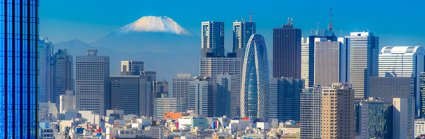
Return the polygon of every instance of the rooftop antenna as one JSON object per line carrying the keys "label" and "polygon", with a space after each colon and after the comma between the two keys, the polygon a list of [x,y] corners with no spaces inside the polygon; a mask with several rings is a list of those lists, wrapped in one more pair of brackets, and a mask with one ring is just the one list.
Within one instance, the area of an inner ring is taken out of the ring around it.
{"label": "rooftop antenna", "polygon": [[250,22],[253,22],[253,15],[252,12],[249,16]]}
{"label": "rooftop antenna", "polygon": [[287,24],[291,26],[293,25],[293,18],[288,17],[288,23]]}
{"label": "rooftop antenna", "polygon": [[333,29],[332,20],[332,8],[330,8],[330,14],[329,12],[330,16],[330,19],[329,30],[332,30]]}

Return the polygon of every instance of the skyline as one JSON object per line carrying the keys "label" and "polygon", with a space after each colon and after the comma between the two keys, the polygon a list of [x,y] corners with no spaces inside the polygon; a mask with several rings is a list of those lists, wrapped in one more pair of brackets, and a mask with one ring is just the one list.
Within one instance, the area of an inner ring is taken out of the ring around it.
{"label": "skyline", "polygon": [[[96,0],[88,1],[78,0],[71,2],[47,0],[40,3],[40,35],[48,37],[56,43],[73,39],[79,39],[88,43],[96,41],[104,37],[109,33],[122,27],[144,16],[167,16],[173,19],[195,36],[200,37],[200,22],[205,21],[220,21],[225,23],[225,45],[226,51],[230,51],[232,45],[231,32],[232,34],[231,25],[233,21],[243,19],[248,20],[251,13],[253,15],[253,19],[257,24],[257,32],[263,34],[266,39],[266,44],[271,44],[272,29],[280,27],[285,24],[288,17],[293,18],[295,27],[302,29],[302,33],[304,37],[308,36],[312,30],[316,29],[318,22],[322,29],[327,27],[329,23],[329,9],[332,8],[332,19],[335,32],[337,36],[344,36],[353,31],[359,31],[368,30],[382,37],[382,46],[391,45],[425,45],[425,26],[425,15],[419,13],[424,13],[425,9],[421,8],[420,5],[424,5],[425,1],[416,0],[409,3],[393,0],[387,1],[383,3],[380,1],[371,1],[363,0],[348,4],[342,1],[328,1],[324,2],[314,1],[310,1],[308,5],[302,2],[292,1],[283,1],[273,0],[257,2],[253,0],[245,1],[234,1],[211,3],[207,5],[203,5],[192,0],[187,0],[184,2],[167,1],[168,4],[163,4],[165,1],[143,1],[127,0],[128,2],[113,3],[103,2],[99,5],[100,1]],[[110,10],[125,6],[129,8],[120,8],[120,10]],[[255,2],[255,8],[249,5]],[[380,17],[379,22],[375,17]],[[366,1],[369,5],[363,5]],[[303,5],[301,6],[290,6],[292,5]],[[361,10],[356,10],[361,6]],[[234,6],[239,4],[242,6]],[[48,12],[52,10],[56,12]]]}

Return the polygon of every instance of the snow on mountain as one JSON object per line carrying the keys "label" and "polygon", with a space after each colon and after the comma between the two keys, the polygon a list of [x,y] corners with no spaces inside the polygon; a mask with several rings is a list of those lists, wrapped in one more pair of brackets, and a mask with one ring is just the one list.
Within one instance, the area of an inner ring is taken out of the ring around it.
{"label": "snow on mountain", "polygon": [[125,26],[120,29],[120,32],[164,32],[171,33],[179,35],[189,35],[189,32],[182,27],[176,22],[172,19],[166,16],[143,16],[136,21]]}

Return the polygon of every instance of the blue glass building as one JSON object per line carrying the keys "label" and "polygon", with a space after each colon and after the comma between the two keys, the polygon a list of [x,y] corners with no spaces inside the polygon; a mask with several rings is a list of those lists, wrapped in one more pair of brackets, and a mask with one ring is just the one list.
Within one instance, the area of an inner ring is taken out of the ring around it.
{"label": "blue glass building", "polygon": [[0,0],[0,138],[36,138],[37,116],[37,71],[37,51],[38,29],[38,0]]}
{"label": "blue glass building", "polygon": [[267,52],[266,48],[265,41],[262,35],[256,34],[252,34],[249,40],[246,49],[245,47],[245,52],[243,64],[241,83],[241,117],[250,117],[248,118],[267,120],[268,118],[268,92],[269,80],[268,61]]}

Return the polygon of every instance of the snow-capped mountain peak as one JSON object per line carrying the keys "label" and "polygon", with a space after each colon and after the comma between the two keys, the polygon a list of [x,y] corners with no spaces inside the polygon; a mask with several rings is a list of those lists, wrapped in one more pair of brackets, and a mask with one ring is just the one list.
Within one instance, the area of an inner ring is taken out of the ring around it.
{"label": "snow-capped mountain peak", "polygon": [[189,35],[189,32],[187,31],[172,19],[166,16],[143,16],[136,21],[125,26],[120,29],[120,32],[164,32],[171,33],[179,35]]}

